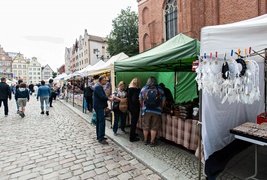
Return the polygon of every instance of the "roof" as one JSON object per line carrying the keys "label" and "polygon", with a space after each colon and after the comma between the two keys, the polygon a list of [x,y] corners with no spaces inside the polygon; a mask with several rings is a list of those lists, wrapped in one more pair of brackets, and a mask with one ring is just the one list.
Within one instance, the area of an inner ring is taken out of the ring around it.
{"label": "roof", "polygon": [[164,72],[183,71],[187,71],[191,70],[192,65],[192,61],[196,59],[199,54],[200,48],[200,43],[197,39],[193,39],[181,33],[176,36],[160,45],[149,50],[134,56],[115,62],[114,65],[115,72],[141,72],[145,71]]}

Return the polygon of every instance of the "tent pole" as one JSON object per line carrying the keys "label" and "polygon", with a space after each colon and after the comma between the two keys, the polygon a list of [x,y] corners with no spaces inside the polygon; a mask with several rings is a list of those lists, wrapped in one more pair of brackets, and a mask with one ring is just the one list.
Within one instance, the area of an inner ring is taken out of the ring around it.
{"label": "tent pole", "polygon": [[202,89],[200,89],[199,94],[199,119],[198,123],[199,129],[198,146],[199,151],[198,152],[198,158],[199,156],[198,163],[198,176],[199,178],[197,179],[201,180],[201,158],[202,160],[201,154],[202,150],[201,148],[202,134],[202,130],[201,132],[202,128]]}
{"label": "tent pole", "polygon": [[[83,95],[83,101],[82,105],[83,109],[83,113],[86,113],[86,111],[84,107],[85,99],[84,101],[85,96],[84,98],[84,92]],[[85,77],[82,79],[84,80],[83,83],[83,93],[85,89]]]}
{"label": "tent pole", "polygon": [[264,71],[265,77],[264,81],[265,79],[265,88],[264,92],[265,104],[265,113],[267,111],[266,98],[267,83],[267,48],[265,48],[265,52],[264,63],[264,69],[265,73]]}
{"label": "tent pole", "polygon": [[175,69],[174,79],[175,77],[174,82],[174,96],[176,102],[176,90],[177,76],[177,71]]}

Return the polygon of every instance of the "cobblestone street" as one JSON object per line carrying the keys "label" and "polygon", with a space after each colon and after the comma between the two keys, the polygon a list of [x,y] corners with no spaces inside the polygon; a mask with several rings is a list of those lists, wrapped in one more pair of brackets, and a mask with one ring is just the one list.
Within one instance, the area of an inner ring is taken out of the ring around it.
{"label": "cobblestone street", "polygon": [[9,101],[9,116],[4,118],[3,111],[3,106],[0,110],[0,180],[11,179],[97,179],[101,180],[106,179],[152,179],[154,180],[162,178],[141,163],[131,155],[122,149],[112,141],[108,139],[109,145],[103,145],[97,142],[94,128],[85,121],[78,115],[58,101],[53,104],[54,108],[50,108],[50,116],[40,115],[39,101],[38,103],[33,95],[26,107],[25,118],[22,118],[16,113],[15,100]]}

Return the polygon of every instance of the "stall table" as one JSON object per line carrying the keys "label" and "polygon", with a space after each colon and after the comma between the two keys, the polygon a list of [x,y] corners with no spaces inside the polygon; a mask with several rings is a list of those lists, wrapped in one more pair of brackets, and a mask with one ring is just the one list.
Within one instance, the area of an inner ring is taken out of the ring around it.
{"label": "stall table", "polygon": [[[198,147],[199,139],[199,128],[197,124],[198,120],[189,119],[185,119],[185,120],[181,119],[176,116],[172,116],[168,114],[162,114],[162,126],[160,131],[159,132],[159,136],[171,141],[175,142],[177,144],[181,145],[190,150],[196,151]],[[142,129],[142,127],[141,118],[140,118],[137,125],[138,128]]]}
{"label": "stall table", "polygon": [[[267,132],[266,125],[263,124],[262,126],[258,124],[254,123],[245,123],[241,125],[230,130],[230,133],[234,134],[235,138],[248,142],[253,143],[255,147],[255,171],[254,175],[250,176],[251,177],[246,178],[246,180],[250,179],[254,179],[257,180],[256,175],[257,177],[258,169],[258,145],[263,146],[267,146],[267,138],[266,136]],[[260,131],[263,132],[262,137],[260,136],[258,136],[258,132]]]}

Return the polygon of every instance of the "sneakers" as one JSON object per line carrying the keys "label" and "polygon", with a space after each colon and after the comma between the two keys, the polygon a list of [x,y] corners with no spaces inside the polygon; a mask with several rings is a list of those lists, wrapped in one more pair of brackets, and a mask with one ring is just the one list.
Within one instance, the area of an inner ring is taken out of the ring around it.
{"label": "sneakers", "polygon": [[20,114],[20,112],[21,111],[17,110],[17,114]]}
{"label": "sneakers", "polygon": [[104,139],[101,141],[98,142],[101,144],[106,145],[110,144]]}
{"label": "sneakers", "polygon": [[23,119],[25,116],[24,112],[20,111],[19,114]]}
{"label": "sneakers", "polygon": [[144,145],[148,145],[149,143],[149,141],[148,140],[144,140]]}
{"label": "sneakers", "polygon": [[44,111],[41,111],[43,112],[39,113],[43,115],[44,113]]}
{"label": "sneakers", "polygon": [[49,115],[49,111],[46,111],[46,115],[48,116]]}
{"label": "sneakers", "polygon": [[114,132],[114,136],[117,136],[119,134],[115,133]]}
{"label": "sneakers", "polygon": [[5,117],[8,117],[8,115],[5,115]]}

